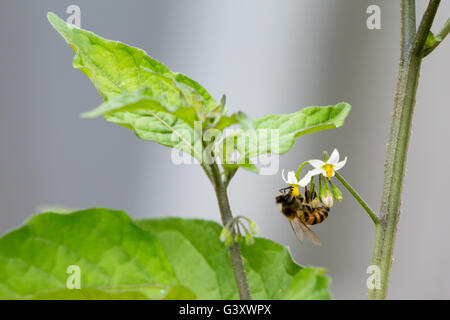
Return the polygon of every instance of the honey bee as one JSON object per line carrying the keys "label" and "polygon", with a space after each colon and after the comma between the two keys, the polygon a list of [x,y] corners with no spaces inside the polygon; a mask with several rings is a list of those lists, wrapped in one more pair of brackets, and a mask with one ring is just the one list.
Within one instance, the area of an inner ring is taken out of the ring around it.
{"label": "honey bee", "polygon": [[306,186],[305,189],[305,195],[301,194],[297,186],[291,186],[280,190],[280,194],[276,198],[276,203],[281,205],[281,211],[286,218],[288,219],[296,237],[301,243],[303,240],[303,233],[311,241],[318,246],[323,245],[318,237],[308,226],[318,224],[324,221],[328,216],[330,208],[320,203],[319,199],[314,189],[310,192]]}

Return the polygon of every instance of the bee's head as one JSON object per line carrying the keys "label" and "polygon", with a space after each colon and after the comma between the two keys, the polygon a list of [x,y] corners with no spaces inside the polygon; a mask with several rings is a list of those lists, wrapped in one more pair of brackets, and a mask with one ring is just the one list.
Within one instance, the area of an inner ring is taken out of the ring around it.
{"label": "bee's head", "polygon": [[279,192],[285,194],[288,192],[288,193],[292,193],[292,195],[296,197],[299,196],[300,192],[298,186],[291,185],[291,186],[280,189]]}
{"label": "bee's head", "polygon": [[290,187],[283,188],[279,190],[281,194],[276,197],[276,203],[283,203],[290,202],[294,199],[299,197],[301,201],[303,201],[303,197],[300,193],[298,186],[288,186]]}
{"label": "bee's head", "polygon": [[281,194],[277,196],[276,197],[276,203],[279,204],[286,202],[285,198],[286,196],[285,194]]}
{"label": "bee's head", "polygon": [[289,187],[283,188],[279,190],[280,194],[277,196],[276,197],[276,203],[279,204],[285,203],[289,201],[292,197],[290,190],[292,190],[291,189],[290,185]]}

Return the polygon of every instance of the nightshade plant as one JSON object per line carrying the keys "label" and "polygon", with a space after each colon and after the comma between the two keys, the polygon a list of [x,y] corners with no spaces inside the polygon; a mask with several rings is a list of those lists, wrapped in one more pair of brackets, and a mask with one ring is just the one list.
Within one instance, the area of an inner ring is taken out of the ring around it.
{"label": "nightshade plant", "polygon": [[[228,114],[224,97],[218,102],[199,84],[185,75],[174,72],[139,49],[106,39],[66,23],[51,12],[47,18],[75,52],[73,66],[89,77],[104,100],[99,107],[82,115],[87,118],[102,116],[108,121],[132,130],[139,138],[181,151],[196,159],[209,179],[215,191],[223,224],[197,219],[163,218],[134,221],[122,211],[97,208],[67,213],[45,212],[29,219],[24,226],[0,238],[0,299],[300,299],[329,299],[329,279],[321,268],[297,266],[286,248],[269,240],[254,237],[258,229],[255,222],[241,216],[233,217],[227,194],[228,185],[240,167],[258,173],[258,168],[251,160],[266,154],[283,154],[289,151],[298,137],[309,133],[341,127],[351,108],[346,102],[324,107],[307,107],[291,114],[273,115],[252,119],[242,112]],[[450,20],[436,36],[429,31],[440,1],[431,0],[417,31],[415,27],[415,0],[402,0],[402,26],[401,59],[394,114],[387,153],[383,197],[380,216],[376,215],[359,195],[337,171],[344,165],[335,152],[330,156],[325,152],[322,160],[304,161],[295,172],[289,172],[286,183],[304,186],[309,180],[313,189],[317,174],[320,200],[328,206],[333,206],[333,199],[342,200],[342,194],[330,178],[334,175],[370,216],[376,227],[373,264],[381,268],[381,288],[369,290],[369,299],[386,298],[387,287],[399,210],[406,155],[418,77],[421,61],[439,45],[450,31]],[[302,180],[299,173],[307,163],[314,167]],[[224,130],[232,126],[236,129],[227,135]]]}
{"label": "nightshade plant", "polygon": [[[214,187],[221,215],[222,226],[211,221],[170,218],[133,221],[123,212],[99,208],[62,214],[47,212],[31,218],[23,227],[11,232],[0,239],[0,298],[21,299],[252,299],[329,299],[329,278],[324,275],[324,269],[296,265],[286,248],[269,240],[254,237],[258,229],[255,222],[241,216],[233,217],[227,195],[227,186],[240,167],[258,173],[258,167],[250,161],[264,154],[284,154],[293,146],[296,138],[309,133],[341,127],[351,108],[346,102],[324,107],[307,107],[291,114],[273,115],[252,119],[242,112],[227,114],[224,97],[218,102],[199,84],[185,75],[174,72],[139,49],[114,41],[108,40],[64,22],[54,14],[48,13],[48,20],[76,53],[72,65],[83,72],[93,83],[105,101],[97,108],[82,115],[86,118],[102,116],[107,120],[130,129],[140,138],[182,151],[198,162]],[[67,273],[78,269],[81,274],[81,282]],[[224,134],[224,128],[236,127],[230,134]],[[80,290],[67,290],[77,286]]]}

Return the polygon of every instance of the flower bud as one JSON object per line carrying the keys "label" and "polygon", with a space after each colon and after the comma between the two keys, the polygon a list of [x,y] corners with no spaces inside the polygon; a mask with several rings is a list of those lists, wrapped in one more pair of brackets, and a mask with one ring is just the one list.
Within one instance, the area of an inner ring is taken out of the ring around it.
{"label": "flower bud", "polygon": [[341,201],[343,198],[341,191],[330,181],[332,180],[330,180],[328,181],[332,189],[332,190],[334,197],[335,198],[339,201]]}
{"label": "flower bud", "polygon": [[332,189],[334,197],[339,201],[341,201],[343,198],[341,191],[336,187],[334,186],[333,185]]}
{"label": "flower bud", "polygon": [[245,236],[245,241],[246,245],[250,245],[254,244],[254,238],[252,234],[251,233],[247,233]]}
{"label": "flower bud", "polygon": [[231,234],[231,233],[228,227],[224,227],[221,232],[219,238],[221,242],[227,243],[231,238],[231,242],[233,240]]}
{"label": "flower bud", "polygon": [[231,236],[227,238],[225,244],[227,247],[231,247],[232,246],[234,241],[233,240],[233,236],[232,238]]}
{"label": "flower bud", "polygon": [[319,197],[322,203],[326,205],[328,207],[332,207],[333,205],[333,197],[324,177],[322,176],[324,175],[320,175],[319,178]]}
{"label": "flower bud", "polygon": [[322,195],[321,199],[322,203],[328,207],[332,207],[334,202],[333,199],[333,198],[330,192],[328,190],[328,194],[326,196]]}
{"label": "flower bud", "polygon": [[255,235],[259,233],[259,228],[255,222],[250,220],[249,225],[250,234]]}

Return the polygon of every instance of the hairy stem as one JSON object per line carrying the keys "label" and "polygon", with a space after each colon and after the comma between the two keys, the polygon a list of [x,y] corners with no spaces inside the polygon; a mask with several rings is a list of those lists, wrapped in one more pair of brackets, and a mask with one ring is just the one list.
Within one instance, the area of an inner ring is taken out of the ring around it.
{"label": "hairy stem", "polygon": [[379,219],[373,211],[368,205],[346,180],[339,174],[336,171],[335,175],[336,177],[341,183],[350,193],[363,208],[368,214],[370,218],[371,218],[375,225],[379,225],[380,221]]}
{"label": "hairy stem", "polygon": [[[211,173],[211,177],[214,187],[220,211],[222,223],[225,226],[233,220],[231,209],[229,203],[226,186],[229,182],[229,179],[226,184],[222,178],[220,171],[216,163],[209,164],[211,165],[206,165]],[[244,267],[239,243],[234,242],[229,248],[232,264],[237,286],[241,300],[252,300],[246,273]]]}
{"label": "hairy stem", "polygon": [[419,75],[425,41],[436,13],[440,0],[431,0],[425,12],[418,30],[416,34],[415,11],[415,0],[401,0],[401,52],[395,102],[390,134],[388,142],[385,165],[384,182],[381,205],[380,222],[376,227],[376,232],[372,264],[380,267],[380,288],[368,290],[368,299],[386,299],[390,272],[393,259],[394,242],[399,219],[401,196],[409,141]]}

